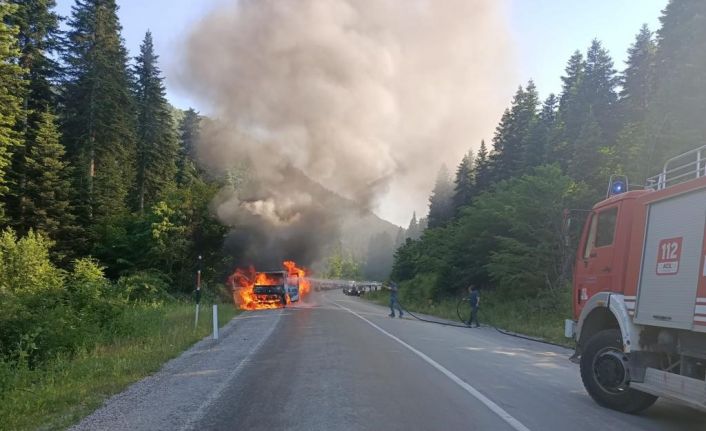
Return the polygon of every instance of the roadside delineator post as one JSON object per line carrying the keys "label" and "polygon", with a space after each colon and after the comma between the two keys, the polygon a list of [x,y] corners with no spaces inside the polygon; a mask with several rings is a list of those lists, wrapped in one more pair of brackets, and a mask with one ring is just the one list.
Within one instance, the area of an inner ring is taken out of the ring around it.
{"label": "roadside delineator post", "polygon": [[214,341],[219,339],[218,317],[217,304],[213,304],[213,337]]}
{"label": "roadside delineator post", "polygon": [[197,275],[196,280],[196,300],[195,313],[195,317],[194,330],[198,327],[199,314],[201,294],[201,269],[202,257],[200,254],[198,257]]}

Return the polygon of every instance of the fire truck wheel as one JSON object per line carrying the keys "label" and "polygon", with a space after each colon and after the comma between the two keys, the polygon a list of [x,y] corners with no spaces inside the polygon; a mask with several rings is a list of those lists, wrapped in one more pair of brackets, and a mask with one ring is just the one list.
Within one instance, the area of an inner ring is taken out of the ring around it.
{"label": "fire truck wheel", "polygon": [[626,413],[637,413],[648,408],[658,400],[655,396],[638,391],[629,387],[629,379],[628,362],[622,350],[622,337],[620,331],[616,329],[611,329],[599,332],[589,339],[583,351],[580,364],[581,374],[584,385],[590,396],[601,406]]}

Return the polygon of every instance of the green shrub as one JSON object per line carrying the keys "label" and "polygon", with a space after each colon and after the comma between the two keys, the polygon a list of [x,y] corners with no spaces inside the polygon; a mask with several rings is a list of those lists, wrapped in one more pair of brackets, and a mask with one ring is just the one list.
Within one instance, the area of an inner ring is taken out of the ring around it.
{"label": "green shrub", "polygon": [[168,292],[171,281],[168,276],[158,271],[142,271],[133,274],[121,277],[117,282],[117,290],[124,299],[129,302],[154,303],[158,303],[172,299]]}
{"label": "green shrub", "polygon": [[49,258],[49,250],[52,244],[43,235],[32,232],[20,239],[8,229],[0,234],[0,360],[8,361],[18,366],[32,366],[62,353],[71,354],[80,348],[93,345],[100,339],[102,330],[112,325],[122,311],[123,305],[119,298],[112,291],[112,286],[104,276],[102,268],[90,259],[77,260],[70,274],[53,265]]}
{"label": "green shrub", "polygon": [[54,353],[63,347],[65,337],[70,335],[64,331],[64,326],[70,327],[74,323],[63,299],[63,291],[64,273],[52,264],[47,253],[52,243],[41,235],[30,231],[26,237],[18,239],[13,231],[7,230],[0,234],[0,356],[22,363],[31,363]]}
{"label": "green shrub", "polygon": [[440,291],[438,284],[439,277],[436,274],[424,273],[416,274],[413,279],[401,283],[400,290],[400,299],[403,301],[421,301],[426,302],[435,300],[438,296]]}
{"label": "green shrub", "polygon": [[0,236],[0,290],[12,293],[21,296],[34,295],[51,291],[58,291],[62,289],[64,273],[54,266],[49,258],[49,250],[52,244],[46,237],[31,231],[24,237],[19,239],[12,230],[4,230]]}

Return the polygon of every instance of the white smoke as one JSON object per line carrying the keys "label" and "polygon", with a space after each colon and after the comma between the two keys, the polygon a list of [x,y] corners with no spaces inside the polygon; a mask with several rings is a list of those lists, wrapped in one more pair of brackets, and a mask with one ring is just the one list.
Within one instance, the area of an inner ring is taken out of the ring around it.
{"label": "white smoke", "polygon": [[[187,44],[185,67],[180,81],[218,115],[222,125],[206,130],[199,154],[207,167],[226,170],[245,158],[256,168],[259,179],[275,187],[288,179],[281,174],[283,168],[292,166],[324,186],[398,222],[409,219],[412,210],[424,208],[438,168],[443,161],[453,167],[467,150],[489,136],[513,89],[513,54],[504,0],[233,0],[204,18],[191,31]],[[276,215],[279,200],[268,196],[252,210]]]}

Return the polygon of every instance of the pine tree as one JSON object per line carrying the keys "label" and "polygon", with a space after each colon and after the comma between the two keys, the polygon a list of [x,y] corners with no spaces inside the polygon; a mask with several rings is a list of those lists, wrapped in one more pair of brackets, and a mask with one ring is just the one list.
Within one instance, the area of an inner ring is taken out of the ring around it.
{"label": "pine tree", "polygon": [[617,108],[618,95],[616,89],[620,80],[614,67],[613,61],[609,54],[599,41],[594,38],[587,52],[584,79],[581,86],[580,95],[586,113],[590,109],[601,128],[605,139],[609,142],[613,142],[619,126],[619,119]]}
{"label": "pine tree", "polygon": [[557,117],[557,109],[559,101],[555,94],[550,94],[543,103],[542,108],[538,116],[532,124],[529,131],[526,141],[523,146],[525,152],[524,159],[527,168],[531,168],[550,161],[554,146],[554,132],[556,127]]}
{"label": "pine tree", "polygon": [[492,182],[489,163],[490,163],[487,147],[484,140],[482,140],[478,151],[476,157],[473,176],[475,181],[473,194],[476,195],[487,190],[490,186]]}
{"label": "pine tree", "polygon": [[43,232],[55,241],[67,241],[73,225],[74,219],[70,209],[70,171],[64,158],[65,152],[64,148],[60,143],[59,133],[55,121],[55,116],[50,113],[45,113],[40,116],[41,121],[35,137],[29,146],[25,158],[27,180],[24,193],[21,199],[24,212],[22,220],[18,220],[18,229],[21,233],[25,233],[30,229]]}
{"label": "pine tree", "polygon": [[8,22],[19,29],[18,37],[20,53],[19,64],[26,70],[25,79],[28,83],[22,103],[26,116],[18,127],[24,145],[18,146],[12,157],[12,163],[8,176],[10,190],[7,197],[7,212],[10,219],[22,223],[24,212],[20,202],[25,192],[25,155],[37,135],[39,129],[44,124],[43,115],[47,110],[56,108],[56,97],[52,85],[59,78],[60,69],[54,57],[59,48],[59,17],[53,10],[57,3],[53,0],[38,0],[34,1],[10,0],[16,7],[15,12],[8,16]]}
{"label": "pine tree", "polygon": [[627,69],[623,72],[621,98],[620,103],[623,125],[616,141],[616,149],[610,168],[615,172],[622,172],[632,179],[636,177],[636,181],[642,181],[650,175],[653,153],[651,149],[654,143],[645,124],[649,107],[654,94],[655,63],[656,45],[653,39],[653,33],[644,24],[628,52]]}
{"label": "pine tree", "polygon": [[408,227],[406,231],[406,239],[410,239],[415,240],[420,236],[418,221],[417,222],[416,212],[413,212],[413,215]]}
{"label": "pine tree", "polygon": [[128,191],[132,188],[135,175],[135,119],[134,102],[131,91],[131,82],[127,67],[127,54],[120,36],[121,27],[118,21],[116,0],[77,0],[72,10],[64,59],[67,66],[68,79],[63,92],[63,102],[62,135],[69,158],[74,168],[74,182],[77,194],[80,222],[83,226],[93,226],[110,216],[125,213]]}
{"label": "pine tree", "polygon": [[[598,145],[593,139],[597,132],[604,140],[599,147],[613,148],[620,124],[617,112],[617,89],[618,79],[612,60],[599,41],[594,40],[587,51],[586,60],[577,52],[572,56],[566,69],[567,76],[563,77],[564,86],[559,105],[558,120],[558,136],[552,150],[554,160],[567,160],[563,166],[569,168],[569,174],[576,178],[582,179],[586,176],[583,170],[586,166],[597,166],[600,156]],[[582,145],[588,145],[588,148],[578,148]],[[594,156],[594,160],[587,159]]]}
{"label": "pine tree", "polygon": [[185,113],[179,125],[180,144],[177,165],[177,184],[182,185],[187,185],[200,175],[195,162],[195,149],[199,138],[201,117],[193,108],[189,108]]}
{"label": "pine tree", "polygon": [[570,152],[568,146],[568,142],[574,142],[580,132],[583,116],[585,112],[580,102],[580,92],[583,85],[586,64],[583,56],[581,52],[577,50],[570,58],[565,69],[565,76],[561,76],[562,84],[562,91],[559,103],[559,118],[562,129],[562,137],[565,142],[563,148],[556,148],[557,158],[562,158],[566,160],[570,159]]}
{"label": "pine tree", "polygon": [[635,41],[628,51],[627,67],[623,73],[622,82],[622,89],[620,93],[623,114],[623,119],[627,122],[642,121],[647,111],[649,102],[653,92],[654,80],[656,45],[649,27],[645,24],[637,35]]}
{"label": "pine tree", "polygon": [[656,171],[661,163],[666,159],[702,145],[706,140],[706,122],[703,117],[706,110],[706,40],[706,2],[699,0],[669,1],[660,19],[662,26],[657,35],[657,43],[654,96],[649,107],[650,143],[650,149],[652,164],[651,170]]}
{"label": "pine tree", "polygon": [[473,154],[471,150],[467,155],[464,156],[457,169],[454,181],[454,192],[452,200],[454,214],[457,215],[462,207],[469,205],[472,199],[474,190],[474,177]]}
{"label": "pine tree", "polygon": [[428,225],[428,218],[423,217],[419,219],[418,224],[418,231],[417,235],[415,239],[419,239],[424,232],[429,226]]}
{"label": "pine tree", "polygon": [[157,65],[158,56],[155,54],[152,36],[148,30],[141,46],[135,70],[136,79],[137,125],[137,166],[136,187],[137,207],[141,213],[146,206],[150,206],[155,203],[164,189],[173,182],[176,174],[177,144],[173,131],[172,118],[160,70]]}
{"label": "pine tree", "polygon": [[[60,50],[60,42],[59,17],[54,10],[56,6],[56,0],[10,0],[9,3],[16,5],[16,10],[8,18],[8,22],[18,28],[18,40],[20,52],[19,63],[27,72],[26,78],[28,83],[24,101],[25,109],[34,113],[36,122],[43,123],[42,114],[49,108],[53,109],[56,103],[56,97],[52,85],[60,77],[60,68],[53,56]],[[27,126],[32,130],[32,118],[31,114]]]}
{"label": "pine tree", "polygon": [[397,231],[397,232],[394,243],[394,250],[396,250],[401,246],[403,245],[406,237],[406,233],[404,228],[400,227],[399,227]]}
{"label": "pine tree", "polygon": [[603,165],[603,153],[605,146],[605,140],[600,125],[590,109],[588,115],[576,142],[576,150],[570,165],[570,171],[573,177],[580,181],[584,181],[590,185],[596,193],[600,193],[607,179],[604,174],[600,169]]}
{"label": "pine tree", "polygon": [[519,87],[513,99],[511,108],[505,111],[493,139],[494,150],[491,158],[492,162],[493,180],[497,181],[521,174],[525,167],[524,155],[525,151],[523,147],[537,114],[538,96],[534,83],[530,80],[526,88]]}
{"label": "pine tree", "polygon": [[[7,24],[8,17],[17,11],[17,6],[8,4],[0,1],[0,196],[4,196],[8,191],[6,174],[11,163],[12,152],[22,145],[22,135],[16,130],[23,120],[25,112],[22,107],[26,86],[26,71],[19,63],[20,53],[17,41],[18,28]],[[4,219],[4,208],[0,208],[0,219]]]}
{"label": "pine tree", "polygon": [[453,200],[454,189],[446,166],[443,163],[437,175],[436,182],[429,200],[428,226],[431,228],[439,227],[444,225],[453,218],[454,213]]}

